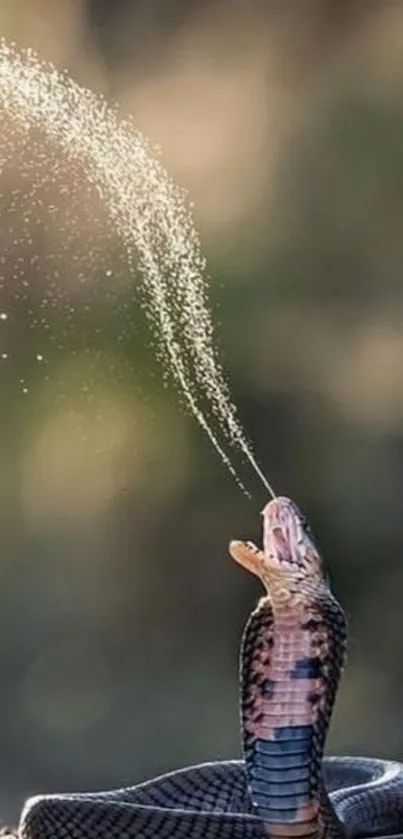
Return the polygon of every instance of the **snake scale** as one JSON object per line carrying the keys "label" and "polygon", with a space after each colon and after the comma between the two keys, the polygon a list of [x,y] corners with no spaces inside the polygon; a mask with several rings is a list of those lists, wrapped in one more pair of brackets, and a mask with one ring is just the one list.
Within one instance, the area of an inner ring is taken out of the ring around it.
{"label": "snake scale", "polygon": [[231,557],[259,577],[267,592],[250,617],[243,636],[241,656],[241,722],[244,760],[209,763],[173,772],[137,786],[105,792],[43,795],[29,799],[23,810],[19,827],[19,839],[263,839],[268,836],[274,839],[349,839],[353,837],[389,835],[403,831],[403,765],[391,761],[346,757],[323,758],[325,741],[345,654],[346,624],[343,610],[330,591],[311,531],[298,507],[288,498],[278,497],[269,502],[263,512],[264,528],[263,551],[248,542],[230,542]]}

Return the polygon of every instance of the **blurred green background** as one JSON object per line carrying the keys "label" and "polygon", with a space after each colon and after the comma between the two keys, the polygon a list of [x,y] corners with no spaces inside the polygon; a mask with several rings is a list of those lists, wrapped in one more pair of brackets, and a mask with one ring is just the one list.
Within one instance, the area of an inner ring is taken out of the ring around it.
{"label": "blurred green background", "polygon": [[[76,81],[106,96],[161,148],[162,163],[188,192],[207,261],[217,345],[239,413],[263,469],[278,491],[296,498],[307,514],[327,561],[336,590],[350,617],[350,653],[328,745],[329,751],[403,757],[403,609],[403,4],[384,0],[247,0],[169,0],[3,0],[0,9],[0,34],[65,68]],[[7,148],[8,116],[2,112],[0,306],[8,318],[0,321],[0,506],[2,545],[0,568],[0,762],[0,812],[5,819],[16,818],[24,796],[37,791],[103,788],[131,783],[184,764],[239,755],[237,654],[242,625],[260,593],[258,584],[227,558],[227,543],[232,537],[260,539],[260,511],[267,497],[251,471],[236,457],[236,463],[253,496],[251,503],[240,493],[172,386],[165,386],[151,331],[139,305],[138,278],[128,273],[123,247],[81,172],[36,137]],[[60,167],[53,182],[32,192],[52,157]]]}

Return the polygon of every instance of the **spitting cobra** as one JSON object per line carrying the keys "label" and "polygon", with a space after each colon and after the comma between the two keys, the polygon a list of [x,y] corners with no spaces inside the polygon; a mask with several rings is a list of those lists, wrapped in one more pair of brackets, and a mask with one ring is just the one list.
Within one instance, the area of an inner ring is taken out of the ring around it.
{"label": "spitting cobra", "polygon": [[325,741],[345,655],[346,624],[344,612],[328,587],[320,555],[306,520],[292,500],[278,496],[264,508],[263,551],[249,542],[231,541],[230,552],[233,558],[260,578],[267,592],[249,618],[243,637],[241,655],[241,717],[243,760],[203,764],[167,774],[139,785],[106,792],[43,795],[29,799],[22,812],[19,830],[19,839],[266,839],[349,839],[355,837],[389,835],[403,830],[403,764],[370,758],[336,757],[323,759]]}

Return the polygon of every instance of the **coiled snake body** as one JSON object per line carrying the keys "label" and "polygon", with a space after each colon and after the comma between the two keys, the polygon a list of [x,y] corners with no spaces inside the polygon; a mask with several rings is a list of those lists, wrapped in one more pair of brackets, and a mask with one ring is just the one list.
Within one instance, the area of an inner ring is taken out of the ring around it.
{"label": "coiled snake body", "polygon": [[241,658],[241,716],[244,760],[210,763],[177,771],[134,787],[93,794],[84,793],[38,796],[27,801],[22,813],[19,830],[20,839],[210,839],[294,839],[343,839],[358,836],[375,836],[403,832],[403,766],[399,763],[363,758],[322,758],[325,740],[344,658],[346,629],[344,613],[327,586],[320,557],[307,524],[295,504],[287,498],[275,498],[264,509],[264,550],[259,550],[251,543],[231,542],[230,554],[262,580],[267,592],[248,621],[243,640]]}

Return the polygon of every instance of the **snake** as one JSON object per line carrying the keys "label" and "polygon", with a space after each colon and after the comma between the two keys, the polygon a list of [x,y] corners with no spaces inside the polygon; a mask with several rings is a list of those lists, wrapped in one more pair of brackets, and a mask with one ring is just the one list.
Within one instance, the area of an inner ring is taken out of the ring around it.
{"label": "snake", "polygon": [[330,589],[322,558],[304,515],[290,498],[278,496],[268,502],[263,511],[263,546],[261,550],[251,542],[233,540],[228,548],[233,559],[261,580],[265,593],[248,619],[242,639],[240,661],[240,706],[242,759],[210,762],[181,769],[131,787],[95,793],[72,793],[37,795],[27,800],[22,812],[18,830],[19,839],[350,839],[397,834],[403,830],[403,765],[396,761],[361,757],[324,757],[325,742],[345,658],[347,630],[345,613]]}

